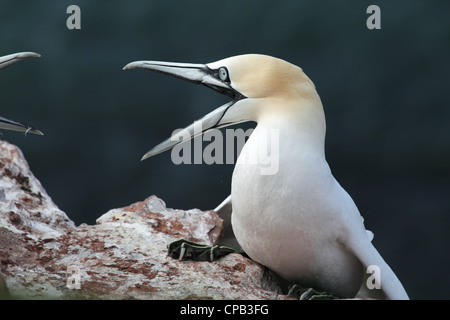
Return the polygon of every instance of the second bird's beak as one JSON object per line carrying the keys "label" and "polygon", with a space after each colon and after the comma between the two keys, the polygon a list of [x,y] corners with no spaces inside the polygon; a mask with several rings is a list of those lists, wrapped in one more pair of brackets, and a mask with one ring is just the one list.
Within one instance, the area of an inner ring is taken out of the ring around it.
{"label": "second bird's beak", "polygon": [[168,150],[181,143],[189,140],[210,130],[228,126],[239,122],[234,119],[228,111],[237,101],[247,98],[233,88],[229,81],[221,81],[218,70],[214,70],[203,64],[175,63],[171,62],[151,61],[136,61],[126,65],[123,69],[130,69],[137,68],[149,70],[169,75],[191,82],[204,85],[233,98],[233,100],[209,113],[189,126],[183,129],[181,133],[166,140],[156,146],[145,154],[141,160],[143,160]]}
{"label": "second bird's beak", "polygon": [[[3,129],[28,133],[31,133],[39,135],[44,135],[41,131],[32,127],[0,116],[0,129]],[[22,60],[28,58],[40,57],[40,54],[32,52],[21,52],[12,54],[0,57],[0,70],[12,64]]]}
{"label": "second bird's beak", "polygon": [[14,131],[29,133],[31,133],[39,135],[44,135],[41,131],[37,129],[27,125],[2,117],[0,117],[0,129],[4,129]]}
{"label": "second bird's beak", "polygon": [[36,57],[40,57],[40,55],[36,53],[32,52],[19,52],[21,53],[16,53],[0,57],[0,69],[2,69],[14,63],[22,60],[28,58]]}

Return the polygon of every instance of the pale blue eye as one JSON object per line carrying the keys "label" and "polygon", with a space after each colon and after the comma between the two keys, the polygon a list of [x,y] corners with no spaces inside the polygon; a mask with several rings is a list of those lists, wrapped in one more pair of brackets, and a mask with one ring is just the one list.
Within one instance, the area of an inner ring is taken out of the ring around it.
{"label": "pale blue eye", "polygon": [[228,72],[226,68],[225,67],[221,67],[218,72],[219,76],[219,78],[223,81],[227,81],[228,79]]}

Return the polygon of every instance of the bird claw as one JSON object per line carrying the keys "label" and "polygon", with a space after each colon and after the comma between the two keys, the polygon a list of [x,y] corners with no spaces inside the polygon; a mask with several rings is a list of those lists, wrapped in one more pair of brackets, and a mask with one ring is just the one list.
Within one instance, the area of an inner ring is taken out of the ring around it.
{"label": "bird claw", "polygon": [[295,284],[289,289],[288,296],[289,296],[293,297],[299,300],[331,300],[338,299],[338,297],[337,297],[325,292],[319,292],[312,288],[303,288],[296,284]]}
{"label": "bird claw", "polygon": [[168,253],[172,258],[182,260],[207,261],[213,262],[219,258],[231,253],[239,253],[243,254],[243,251],[224,246],[219,246],[217,245],[213,246],[202,244],[200,244],[182,239],[168,244]]}

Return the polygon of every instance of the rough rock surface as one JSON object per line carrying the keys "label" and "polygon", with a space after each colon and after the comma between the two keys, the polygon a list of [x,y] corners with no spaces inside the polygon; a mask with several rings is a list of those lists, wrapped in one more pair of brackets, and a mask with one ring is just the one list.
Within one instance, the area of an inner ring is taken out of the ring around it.
{"label": "rough rock surface", "polygon": [[222,221],[213,211],[187,210],[176,210],[167,208],[162,200],[154,196],[124,208],[110,210],[99,218],[96,225],[83,224],[77,227],[52,201],[30,170],[20,150],[9,143],[0,141],[0,298],[57,299],[89,298],[96,299],[285,299],[266,269],[253,261],[238,254],[231,254],[213,263],[174,260],[167,255],[167,244],[179,238],[209,244],[215,243],[221,233]]}

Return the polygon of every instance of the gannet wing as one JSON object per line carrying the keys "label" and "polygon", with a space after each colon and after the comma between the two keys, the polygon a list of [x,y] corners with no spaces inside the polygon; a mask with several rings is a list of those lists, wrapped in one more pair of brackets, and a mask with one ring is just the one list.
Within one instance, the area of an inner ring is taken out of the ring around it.
{"label": "gannet wing", "polygon": [[219,242],[220,245],[227,246],[231,247],[235,249],[241,249],[241,248],[236,239],[232,229],[231,219],[232,211],[232,207],[231,194],[223,202],[217,206],[214,210],[224,221],[223,232],[222,236]]}
{"label": "gannet wing", "polygon": [[[339,193],[333,195],[336,199],[340,199],[340,206],[338,210],[342,215],[340,218],[341,224],[340,234],[338,235],[337,240],[362,263],[364,275],[363,281],[359,292],[357,296],[362,297],[367,297],[379,299],[406,300],[409,298],[401,283],[391,268],[384,260],[372,243],[373,237],[373,233],[365,228],[363,219],[354,201],[346,191],[335,180],[338,187],[334,190]],[[379,282],[380,288],[378,289],[367,285],[368,281],[376,280],[373,272],[377,272],[380,277]],[[372,271],[374,267],[376,270]]]}
{"label": "gannet wing", "polygon": [[[214,211],[218,213],[224,221],[227,216],[230,221],[231,224],[231,214],[232,210],[231,195],[229,195],[225,200],[214,209]],[[221,215],[223,214],[224,216]]]}

